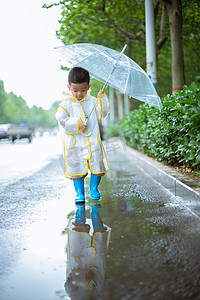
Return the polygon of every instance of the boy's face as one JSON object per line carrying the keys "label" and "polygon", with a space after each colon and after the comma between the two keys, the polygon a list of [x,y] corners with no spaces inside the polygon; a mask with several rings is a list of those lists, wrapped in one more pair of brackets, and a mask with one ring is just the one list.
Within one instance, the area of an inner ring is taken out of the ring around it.
{"label": "boy's face", "polygon": [[88,89],[89,91],[90,86],[87,81],[83,83],[70,83],[70,85],[68,85],[69,89],[74,97],[79,101],[80,101],[86,96]]}

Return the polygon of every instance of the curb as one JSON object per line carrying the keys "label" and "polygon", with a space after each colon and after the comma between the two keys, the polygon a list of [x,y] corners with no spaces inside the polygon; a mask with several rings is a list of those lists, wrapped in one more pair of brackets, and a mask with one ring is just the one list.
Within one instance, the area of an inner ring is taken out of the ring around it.
{"label": "curb", "polygon": [[185,204],[194,207],[200,207],[200,187],[197,182],[184,175],[179,173],[167,166],[151,158],[128,146],[121,140],[122,145],[127,151],[127,155],[129,160],[134,161],[134,163],[146,173],[159,183],[172,194],[177,198],[183,200]]}

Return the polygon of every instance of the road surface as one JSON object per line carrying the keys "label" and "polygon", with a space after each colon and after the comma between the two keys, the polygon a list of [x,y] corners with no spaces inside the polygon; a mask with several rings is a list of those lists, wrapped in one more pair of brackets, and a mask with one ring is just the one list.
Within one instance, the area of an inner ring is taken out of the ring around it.
{"label": "road surface", "polygon": [[[96,299],[167,300],[200,299],[200,264],[199,260],[200,244],[200,219],[186,207],[172,196],[158,184],[139,170],[136,165],[127,160],[125,147],[118,141],[111,140],[106,142],[106,147],[111,171],[101,180],[100,188],[102,199],[98,202],[101,206],[100,215],[103,223],[112,229],[109,249],[106,258],[106,265],[103,292],[104,296]],[[66,230],[69,219],[75,216],[76,208],[74,204],[75,193],[72,182],[64,178],[59,162],[60,149],[58,137],[38,138],[30,144],[21,141],[13,145],[6,142],[0,144],[1,167],[0,210],[0,300],[48,300],[71,299],[65,290],[67,253],[66,254],[67,240]],[[95,203],[89,199],[88,180],[86,180],[86,217],[90,218],[91,208]]]}

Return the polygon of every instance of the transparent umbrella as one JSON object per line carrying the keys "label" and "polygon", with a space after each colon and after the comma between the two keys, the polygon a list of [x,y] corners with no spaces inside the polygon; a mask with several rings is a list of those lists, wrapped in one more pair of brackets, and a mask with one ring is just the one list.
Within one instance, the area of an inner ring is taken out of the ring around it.
{"label": "transparent umbrella", "polygon": [[144,70],[137,64],[123,53],[125,48],[120,52],[100,45],[87,43],[81,43],[79,44],[75,44],[59,47],[59,50],[64,58],[61,61],[63,66],[70,68],[77,66],[87,69],[92,77],[105,84],[103,88],[104,89],[106,84],[114,88],[122,93],[146,103],[150,106],[153,106],[161,110],[162,104],[160,99],[150,79]]}

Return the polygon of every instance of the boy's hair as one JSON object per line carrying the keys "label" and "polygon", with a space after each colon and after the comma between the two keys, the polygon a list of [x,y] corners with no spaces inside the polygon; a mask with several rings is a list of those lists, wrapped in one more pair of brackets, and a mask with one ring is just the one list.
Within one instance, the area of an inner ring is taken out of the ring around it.
{"label": "boy's hair", "polygon": [[88,82],[89,85],[90,79],[89,73],[86,69],[79,67],[75,67],[71,69],[69,73],[68,78],[69,86],[72,83],[81,83]]}

